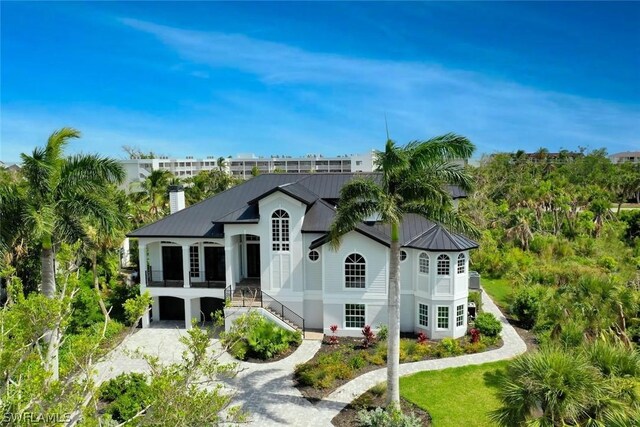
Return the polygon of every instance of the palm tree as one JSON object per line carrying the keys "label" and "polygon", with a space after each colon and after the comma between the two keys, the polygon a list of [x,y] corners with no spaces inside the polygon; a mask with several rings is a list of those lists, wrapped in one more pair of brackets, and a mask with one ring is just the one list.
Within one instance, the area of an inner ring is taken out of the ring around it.
{"label": "palm tree", "polygon": [[[42,293],[49,298],[55,298],[56,292],[54,269],[54,249],[62,242],[74,242],[87,237],[85,224],[88,218],[95,218],[102,222],[108,215],[108,203],[100,195],[105,185],[121,183],[125,174],[119,163],[115,160],[94,155],[76,155],[69,157],[63,157],[65,148],[71,139],[80,137],[80,132],[72,128],[65,128],[52,132],[44,148],[36,147],[31,155],[22,154],[22,171],[26,184],[23,219],[26,232],[41,245]],[[48,360],[49,364],[48,369],[52,374],[52,379],[57,379],[57,347],[58,331],[52,331],[49,335],[50,348],[55,348],[54,354]]]}
{"label": "palm tree", "polygon": [[455,159],[469,159],[474,149],[473,144],[464,137],[453,134],[447,134],[424,141],[415,141],[401,147],[391,140],[387,141],[384,152],[377,153],[376,166],[381,175],[380,183],[370,178],[356,178],[345,185],[341,190],[336,217],[330,229],[331,244],[335,248],[339,247],[342,236],[351,231],[369,216],[376,215],[391,228],[391,239],[388,308],[389,331],[387,360],[388,366],[387,391],[388,406],[399,406],[399,389],[400,297],[400,279],[399,275],[400,253],[400,224],[405,214],[415,213],[463,232],[475,232],[474,226],[455,211],[447,185],[457,185],[468,191],[471,186],[471,178],[464,168],[451,162]]}
{"label": "palm tree", "polygon": [[168,195],[167,197],[168,186],[174,177],[168,170],[155,170],[141,182],[142,191],[138,193],[134,193],[138,202],[143,203],[148,206],[148,212],[152,219],[156,220],[162,217],[168,203]]}

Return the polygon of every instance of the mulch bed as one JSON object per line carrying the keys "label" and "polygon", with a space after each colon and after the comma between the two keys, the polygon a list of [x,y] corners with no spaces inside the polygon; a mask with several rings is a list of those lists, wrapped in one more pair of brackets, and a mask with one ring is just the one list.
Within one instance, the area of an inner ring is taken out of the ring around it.
{"label": "mulch bed", "polygon": [[[382,365],[377,365],[369,364],[363,367],[354,372],[355,374],[354,378],[342,380],[340,379],[335,379],[331,387],[322,389],[304,385],[297,383],[294,379],[294,385],[309,402],[315,404],[345,384],[366,373],[386,367],[386,363]],[[335,352],[342,346],[346,345],[356,347],[359,351],[364,352],[375,353],[375,345],[367,349],[361,348],[362,339],[354,337],[340,337],[340,344],[336,345],[329,344],[327,335],[325,337],[320,348],[313,358],[306,363],[311,362],[316,359],[321,355]],[[501,337],[495,345],[488,346],[482,352],[493,350],[502,347],[503,343]],[[400,338],[415,338],[415,334],[407,334],[403,333]],[[433,356],[428,356],[418,361],[439,359],[439,357]],[[428,345],[433,346],[437,345],[438,341],[427,341]],[[414,363],[414,361],[409,362],[401,362],[401,364],[408,363]]]}
{"label": "mulch bed", "polygon": [[[332,420],[333,425],[339,427],[355,427],[359,425],[357,416],[359,411],[363,409],[369,410],[373,410],[379,407],[385,407],[386,403],[386,398],[385,394],[380,395],[368,391],[349,404],[337,415]],[[407,414],[412,413],[420,419],[423,426],[431,426],[431,417],[428,412],[405,399],[401,398],[400,405],[403,413]]]}
{"label": "mulch bed", "polygon": [[269,359],[263,359],[248,357],[244,362],[259,364],[271,363],[279,361],[284,359],[289,356],[298,349],[299,345],[291,345],[288,349],[281,353],[276,356]]}
{"label": "mulch bed", "polygon": [[525,343],[527,348],[527,352],[533,351],[539,349],[539,342],[536,337],[534,333],[530,330],[523,328],[520,322],[512,317],[507,313],[505,313],[505,316],[510,325],[512,326],[521,338]]}

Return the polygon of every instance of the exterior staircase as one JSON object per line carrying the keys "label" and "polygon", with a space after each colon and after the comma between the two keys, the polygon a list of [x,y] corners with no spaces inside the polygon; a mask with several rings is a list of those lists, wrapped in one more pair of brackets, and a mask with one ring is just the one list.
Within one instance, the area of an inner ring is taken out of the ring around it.
{"label": "exterior staircase", "polygon": [[283,304],[261,290],[259,282],[252,282],[245,280],[236,284],[235,289],[230,286],[225,289],[225,300],[230,302],[231,307],[261,308],[293,329],[305,333],[305,323],[304,318]]}

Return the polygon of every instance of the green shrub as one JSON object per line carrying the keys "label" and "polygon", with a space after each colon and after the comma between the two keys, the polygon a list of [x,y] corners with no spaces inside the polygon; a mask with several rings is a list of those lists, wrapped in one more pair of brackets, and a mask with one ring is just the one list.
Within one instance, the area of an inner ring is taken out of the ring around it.
{"label": "green shrub", "polygon": [[413,414],[404,414],[398,409],[387,411],[379,407],[372,411],[362,410],[358,412],[358,425],[362,427],[420,427],[422,424],[419,418],[418,418]]}
{"label": "green shrub", "polygon": [[388,335],[388,325],[384,324],[379,324],[378,327],[378,331],[376,336],[379,342],[380,341],[384,341],[387,339]]}
{"label": "green shrub", "polygon": [[531,329],[534,325],[537,318],[544,289],[540,286],[523,286],[518,289],[513,298],[513,301],[510,307],[510,312],[518,318],[524,328]]}
{"label": "green shrub", "polygon": [[435,354],[439,357],[447,357],[459,355],[463,353],[463,350],[460,345],[458,341],[452,338],[448,337],[439,342],[435,349]]}
{"label": "green shrub", "polygon": [[497,337],[502,330],[502,323],[491,313],[485,312],[478,315],[475,320],[475,327],[480,330],[481,334],[491,337]]}
{"label": "green shrub", "polygon": [[245,360],[249,357],[254,357],[262,359],[270,359],[287,350],[292,345],[299,345],[302,340],[302,334],[298,331],[291,331],[280,327],[274,323],[269,321],[256,311],[251,311],[238,317],[234,322],[230,330],[221,334],[221,341],[223,345],[229,346],[229,352],[235,357],[241,360]]}
{"label": "green shrub", "polygon": [[102,384],[99,390],[99,398],[107,403],[105,411],[111,415],[115,421],[123,422],[133,417],[149,403],[149,398],[151,391],[150,387],[147,383],[147,379],[144,374],[136,373],[130,373],[128,374],[122,374]]}
{"label": "green shrub", "polygon": [[349,367],[354,370],[358,370],[364,367],[367,363],[363,356],[359,354],[356,355],[351,357],[348,362]]}
{"label": "green shrub", "polygon": [[480,352],[485,350],[487,346],[484,342],[480,341],[474,343],[470,342],[465,343],[462,347],[465,354],[472,354]]}

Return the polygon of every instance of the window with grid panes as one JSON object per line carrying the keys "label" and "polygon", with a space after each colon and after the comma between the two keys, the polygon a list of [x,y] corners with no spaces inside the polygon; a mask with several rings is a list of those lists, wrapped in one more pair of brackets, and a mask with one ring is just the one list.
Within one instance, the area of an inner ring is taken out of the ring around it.
{"label": "window with grid panes", "polygon": [[459,254],[457,261],[457,272],[458,274],[462,274],[465,273],[466,259],[465,255],[463,254]]}
{"label": "window with grid panes", "polygon": [[289,241],[289,215],[286,211],[279,209],[272,214],[272,251],[289,251],[290,244]]}
{"label": "window with grid panes", "polygon": [[443,254],[438,257],[437,262],[437,275],[442,276],[448,276],[450,273],[450,259],[448,255]]}
{"label": "window with grid panes", "polygon": [[456,326],[463,326],[464,324],[464,305],[458,305],[456,308]]}
{"label": "window with grid panes", "polygon": [[366,263],[363,257],[356,253],[348,255],[345,261],[345,288],[365,288]]}
{"label": "window with grid panes", "polygon": [[199,249],[197,245],[193,245],[195,246],[190,246],[190,277],[197,277],[199,273]]}
{"label": "window with grid panes", "polygon": [[439,306],[437,309],[437,328],[442,329],[448,329],[449,317],[449,307],[445,306]]}
{"label": "window with grid panes", "polygon": [[365,304],[345,304],[345,328],[363,328],[365,324]]}
{"label": "window with grid panes", "polygon": [[425,253],[421,253],[419,257],[419,272],[423,274],[428,274],[429,272],[429,256]]}
{"label": "window with grid panes", "polygon": [[428,306],[424,304],[418,304],[418,321],[420,326],[428,327]]}

